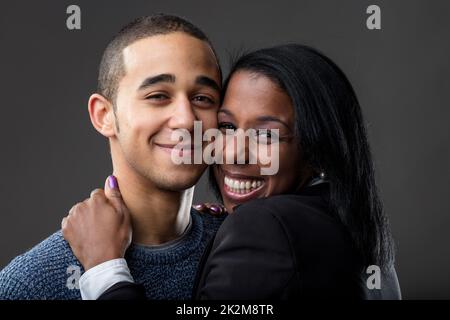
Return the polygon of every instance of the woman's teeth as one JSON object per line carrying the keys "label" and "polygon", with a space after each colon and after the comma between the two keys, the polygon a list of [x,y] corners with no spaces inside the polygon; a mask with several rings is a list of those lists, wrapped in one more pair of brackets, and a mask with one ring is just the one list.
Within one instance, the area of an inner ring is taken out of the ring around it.
{"label": "woman's teeth", "polygon": [[259,180],[243,180],[230,178],[226,176],[225,175],[224,180],[225,185],[229,187],[230,188],[232,192],[241,194],[248,193],[260,187],[263,183],[263,181]]}

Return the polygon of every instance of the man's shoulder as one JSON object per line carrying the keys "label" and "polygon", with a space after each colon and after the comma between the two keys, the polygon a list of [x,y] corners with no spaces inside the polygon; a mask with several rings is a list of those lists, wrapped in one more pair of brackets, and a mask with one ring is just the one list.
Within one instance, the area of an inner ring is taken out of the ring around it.
{"label": "man's shoulder", "polygon": [[68,244],[63,237],[59,230],[23,254],[16,257],[0,272],[0,299],[75,299],[79,296],[78,283],[78,279],[82,272],[82,267],[72,252]]}

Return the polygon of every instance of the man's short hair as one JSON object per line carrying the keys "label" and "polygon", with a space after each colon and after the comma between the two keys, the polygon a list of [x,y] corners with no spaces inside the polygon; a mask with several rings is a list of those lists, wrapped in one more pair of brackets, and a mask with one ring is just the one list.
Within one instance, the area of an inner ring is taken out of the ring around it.
{"label": "man's short hair", "polygon": [[[188,21],[177,16],[162,14],[141,17],[136,19],[122,28],[114,37],[107,46],[102,57],[99,70],[97,91],[115,105],[115,101],[119,82],[125,74],[125,68],[123,58],[123,49],[135,42],[141,39],[157,35],[162,35],[177,32],[183,32],[198,39],[206,42],[211,48],[218,62],[217,56],[211,43],[203,31]],[[218,64],[220,76],[222,76],[219,63]]]}

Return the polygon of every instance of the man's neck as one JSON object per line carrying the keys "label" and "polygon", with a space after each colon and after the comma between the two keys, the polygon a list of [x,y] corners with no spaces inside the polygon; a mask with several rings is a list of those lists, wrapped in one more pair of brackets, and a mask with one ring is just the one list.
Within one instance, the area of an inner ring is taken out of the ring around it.
{"label": "man's neck", "polygon": [[189,223],[194,187],[181,192],[167,191],[158,189],[150,182],[146,178],[139,176],[134,172],[126,172],[115,170],[114,174],[117,178],[123,199],[129,210],[131,217],[133,233],[132,242],[145,245],[155,245],[162,244],[180,237],[187,227]]}

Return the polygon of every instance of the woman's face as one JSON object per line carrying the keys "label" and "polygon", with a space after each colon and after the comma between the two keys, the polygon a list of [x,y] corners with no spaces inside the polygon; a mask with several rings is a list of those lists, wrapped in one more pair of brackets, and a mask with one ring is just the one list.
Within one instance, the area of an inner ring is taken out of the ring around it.
{"label": "woman's face", "polygon": [[[288,192],[304,183],[305,179],[309,177],[306,166],[302,161],[301,152],[298,147],[298,142],[294,135],[294,109],[290,97],[272,81],[265,76],[246,71],[239,71],[232,75],[224,99],[223,104],[218,114],[218,127],[224,134],[226,129],[244,129],[242,130],[253,129],[257,131],[263,129],[279,129],[279,141],[278,145],[279,155],[279,171],[272,175],[261,175],[261,168],[270,166],[259,159],[255,164],[225,164],[214,166],[214,173],[227,211],[232,212],[234,206],[250,200]],[[224,149],[224,156],[229,153],[234,153],[233,159],[238,152],[237,147],[231,146],[232,137]],[[272,154],[276,149],[273,144],[268,146],[272,161],[278,159]],[[244,150],[247,160],[252,151],[248,149],[248,139]],[[263,130],[259,137],[267,138]]]}

